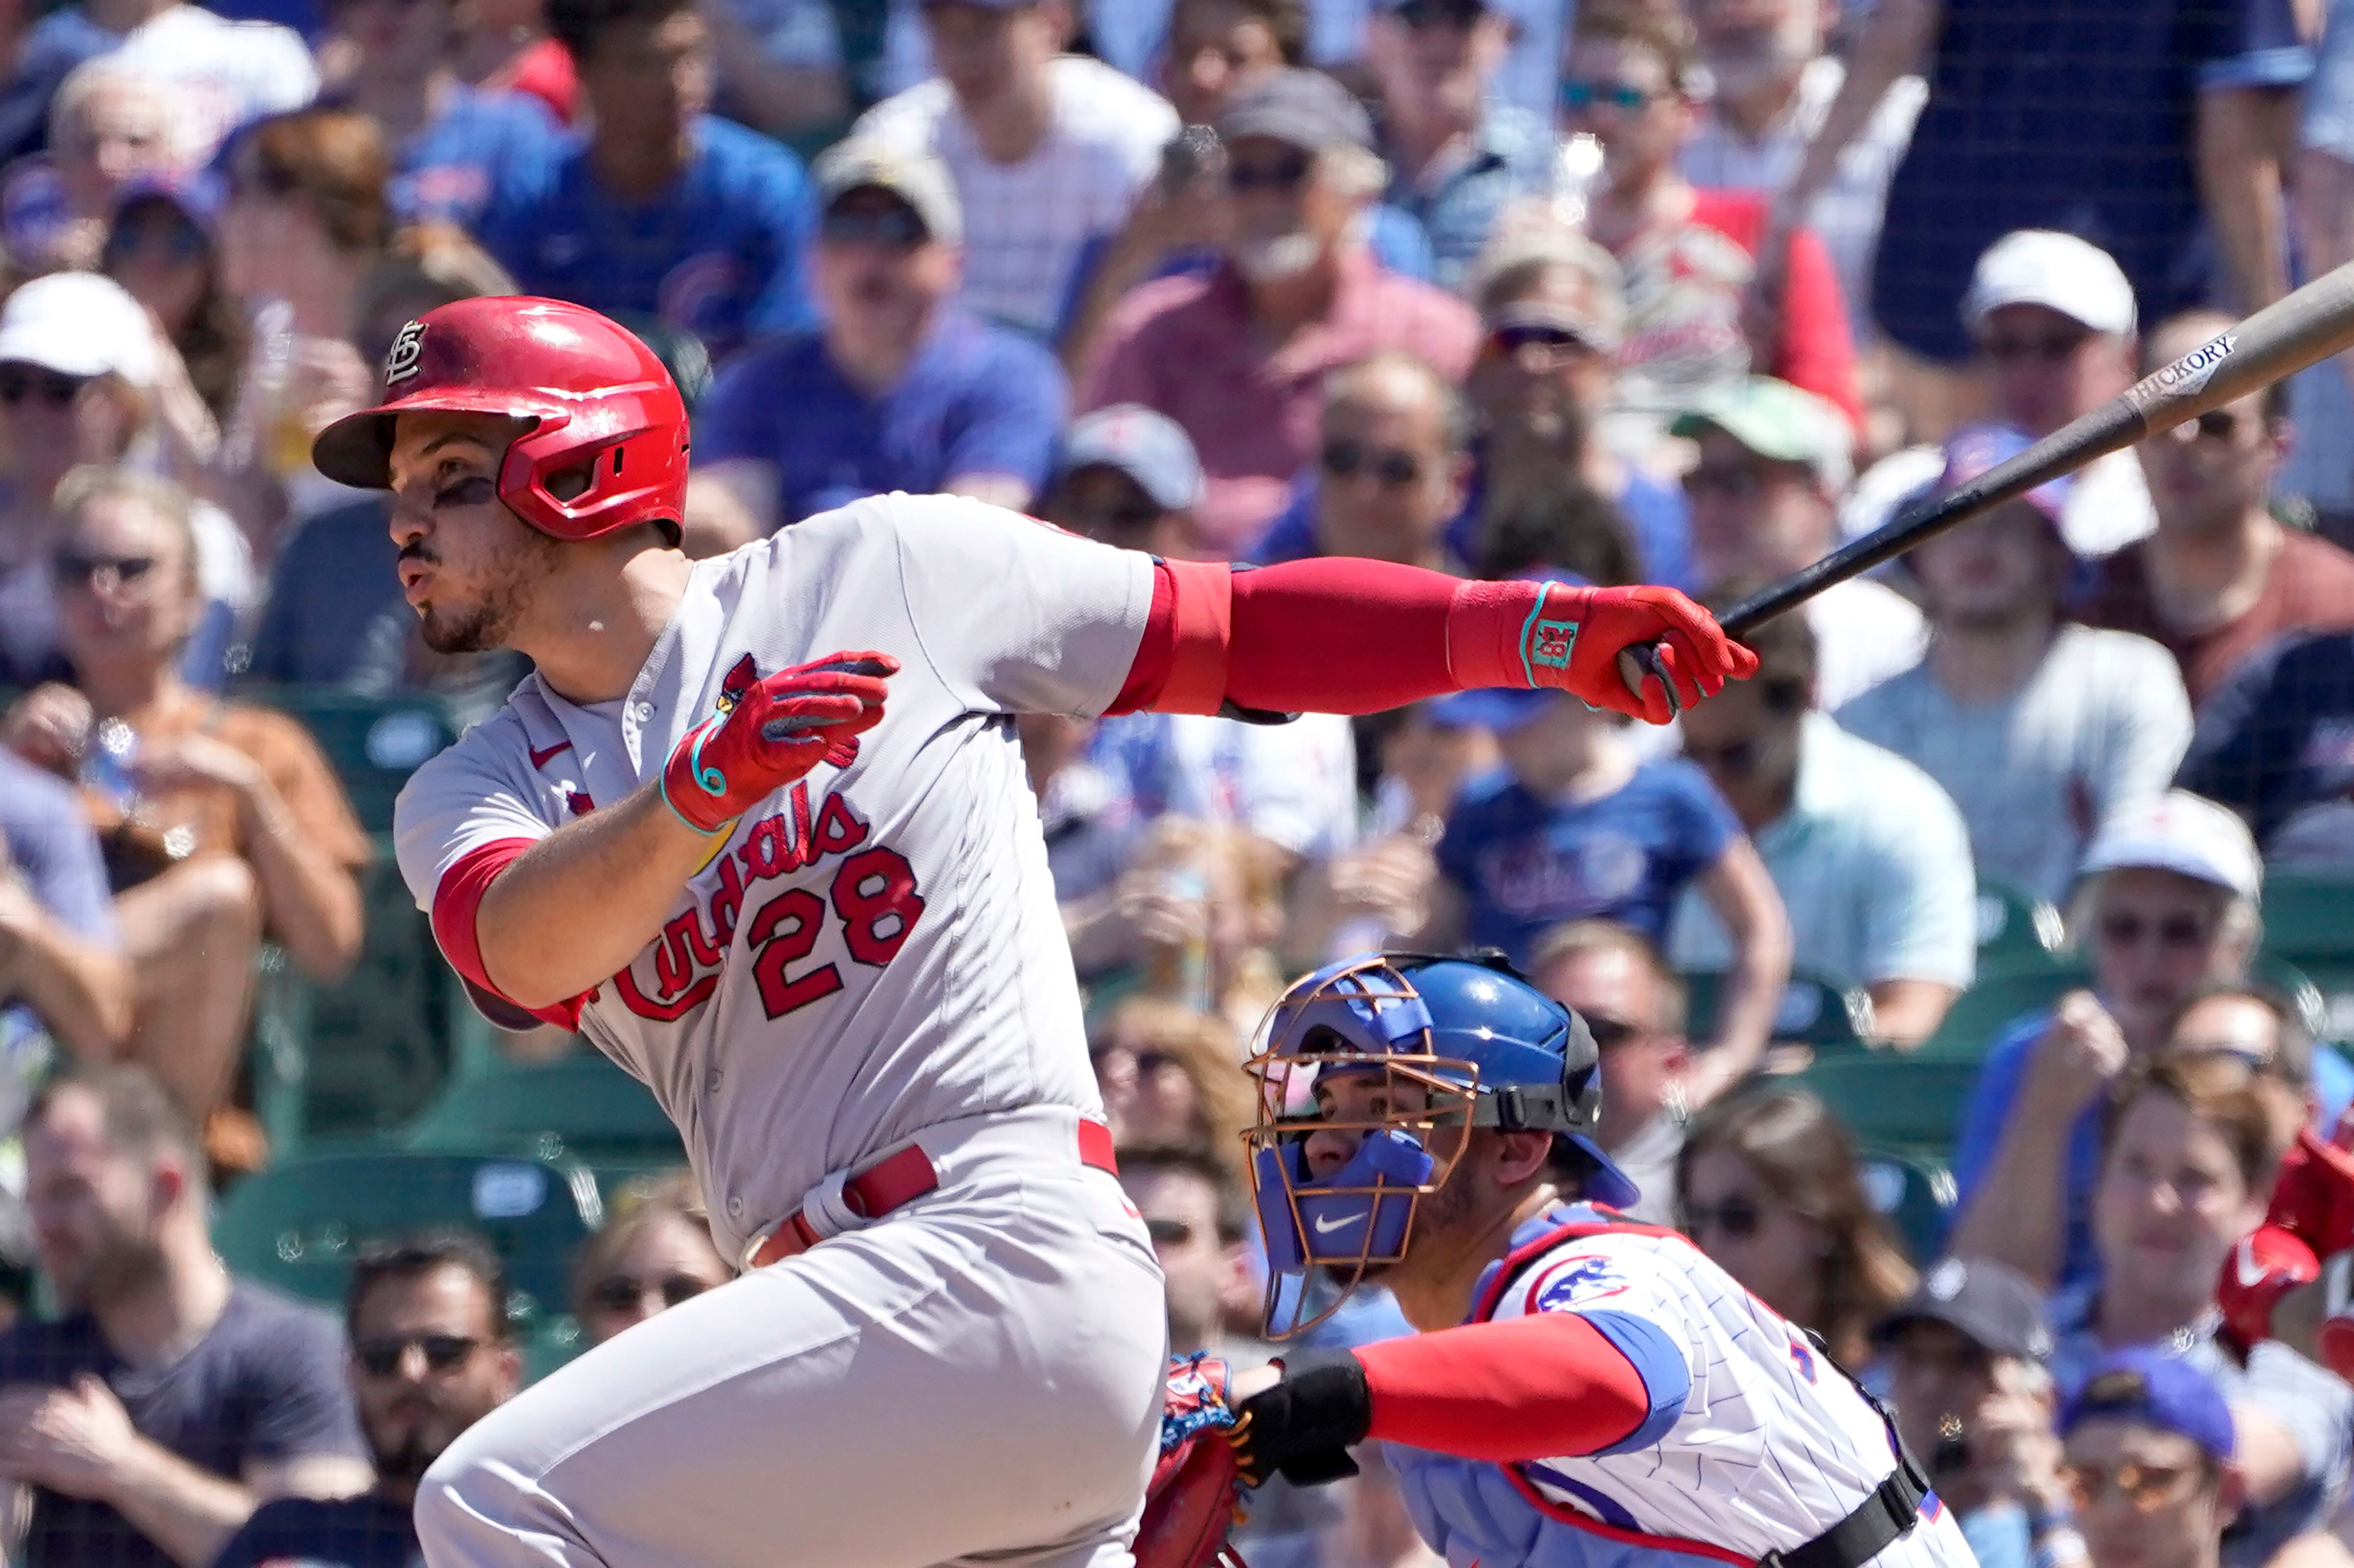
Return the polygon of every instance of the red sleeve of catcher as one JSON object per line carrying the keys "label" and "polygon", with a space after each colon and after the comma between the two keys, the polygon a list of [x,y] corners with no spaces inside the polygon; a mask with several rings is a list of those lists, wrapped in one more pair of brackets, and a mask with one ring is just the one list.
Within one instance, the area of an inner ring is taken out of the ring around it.
{"label": "red sleeve of catcher", "polygon": [[527,1008],[507,997],[490,980],[481,953],[477,924],[479,907],[495,876],[537,841],[513,837],[483,843],[468,852],[441,876],[434,894],[429,918],[439,945],[453,969],[482,992],[547,1023],[576,1030],[587,993],[549,1008]]}
{"label": "red sleeve of catcher", "polygon": [[1353,1351],[1364,1368],[1372,1411],[1370,1437],[1472,1458],[1508,1463],[1604,1451],[1639,1431],[1652,1417],[1653,1402],[1643,1377],[1629,1358],[1601,1331],[1575,1313],[1556,1312],[1469,1325],[1365,1345]]}
{"label": "red sleeve of catcher", "polygon": [[1532,683],[1519,653],[1527,624],[1546,587],[1535,582],[1469,582],[1419,567],[1334,556],[1244,571],[1202,563],[1157,563],[1152,607],[1128,679],[1110,710],[1215,713],[1226,699],[1245,707],[1279,712],[1370,713],[1468,688]]}

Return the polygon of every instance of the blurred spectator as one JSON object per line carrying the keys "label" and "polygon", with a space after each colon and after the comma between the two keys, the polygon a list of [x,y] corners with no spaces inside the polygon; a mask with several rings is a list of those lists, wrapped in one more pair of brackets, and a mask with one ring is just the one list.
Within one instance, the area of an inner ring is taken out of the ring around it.
{"label": "blurred spectator", "polygon": [[617,1193],[606,1225],[580,1247],[573,1261],[573,1313],[590,1346],[601,1344],[632,1326],[729,1280],[733,1272],[713,1245],[702,1192],[692,1172],[683,1169],[658,1176],[635,1179]]}
{"label": "blurred spectator", "polygon": [[326,15],[334,37],[324,54],[329,62],[326,93],[342,105],[366,113],[377,122],[392,158],[391,205],[402,220],[440,219],[470,227],[478,220],[498,187],[554,155],[557,122],[543,101],[519,92],[478,90],[461,79],[452,66],[455,23],[451,0],[330,0]]}
{"label": "blurred spectator", "polygon": [[293,29],[267,23],[228,21],[206,7],[178,0],[89,0],[51,10],[34,25],[16,53],[15,75],[5,93],[48,111],[51,92],[77,65],[101,55],[126,69],[174,83],[185,92],[184,155],[191,164],[204,162],[231,129],[254,117],[290,111],[307,103],[317,90],[319,78],[307,44]]}
{"label": "blurred spectator", "polygon": [[1626,310],[1617,264],[1607,252],[1564,225],[1519,227],[1503,237],[1482,257],[1470,286],[1487,336],[1466,384],[1479,429],[1474,494],[1453,532],[1455,551],[1468,561],[1484,558],[1496,519],[1536,496],[1557,496],[1572,484],[1607,499],[1623,517],[1639,561],[1638,580],[1695,591],[1689,510],[1682,493],[1615,453],[1605,429],[1617,400],[1616,355],[1622,342]]}
{"label": "blurred spectator", "polygon": [[2006,1027],[1990,1044],[1961,1118],[1953,1166],[1961,1198],[1950,1249],[2005,1261],[2041,1284],[2073,1284],[2091,1277],[2095,1268],[2089,1210],[2100,1167],[2100,1107],[2112,1085],[2132,1063],[2159,1054],[2179,1007],[2207,985],[2241,982],[2258,945],[2261,868],[2246,830],[2222,807],[2178,790],[2125,806],[2102,825],[2088,851],[2070,906],[2072,937],[2090,950],[2093,985]]}
{"label": "blurred spectator", "polygon": [[1191,550],[1194,509],[1201,502],[1204,485],[1199,461],[1184,431],[1165,417],[1139,404],[1113,405],[1080,418],[1066,434],[1054,477],[1039,508],[1039,515],[1059,526],[1117,547],[1139,549],[1161,557],[1184,557]]}
{"label": "blurred spectator", "polygon": [[2180,1008],[2167,1032],[2165,1052],[2171,1057],[2224,1055],[2279,1082],[2308,1108],[2307,1119],[2319,1130],[2331,1129],[2354,1095],[2354,1065],[2336,1050],[2317,1050],[2309,1022],[2290,994],[2269,983],[2242,981],[2203,987]]}
{"label": "blurred spectator", "polygon": [[[1246,935],[1247,911],[1233,834],[1211,821],[1213,814],[1140,809],[1131,777],[1120,779],[1122,796],[1106,812],[1123,853],[1105,857],[1098,873],[1106,879],[1076,894],[1057,882],[1066,935],[1081,979],[1208,1011],[1222,996]],[[1051,788],[1041,799],[1051,865],[1061,823]],[[1172,753],[1167,769],[1179,782],[1193,780],[1192,771],[1177,767]]]}
{"label": "blurred spectator", "polygon": [[[0,511],[0,685],[27,686],[68,673],[51,556],[60,525],[51,498],[69,471],[82,463],[170,471],[194,464],[186,428],[173,421],[175,365],[152,320],[119,285],[94,274],[68,272],[45,276],[18,287],[0,308],[0,433],[6,437],[11,471]],[[191,511],[200,612],[187,631],[181,667],[187,679],[208,687],[218,684],[234,627],[256,598],[250,549],[236,524],[218,508],[199,502]],[[198,404],[188,416],[201,425],[209,418]]]}
{"label": "blurred spectator", "polygon": [[1681,1227],[1702,1251],[1776,1313],[1819,1335],[1833,1360],[1853,1372],[1872,1360],[1871,1328],[1913,1292],[1916,1274],[1864,1193],[1850,1134],[1815,1096],[1804,1089],[1774,1087],[1727,1097],[1694,1118],[1677,1163]]}
{"label": "blurred spectator", "polygon": [[[1309,19],[1306,0],[1175,0],[1170,7],[1157,78],[1158,85],[1183,125],[1213,124],[1220,118],[1231,95],[1266,71],[1304,64]],[[1089,20],[1090,32],[1101,33],[1111,7],[1098,6]]]}
{"label": "blurred spectator", "polygon": [[1697,108],[1681,22],[1622,5],[1581,7],[1561,88],[1564,128],[1597,137],[1605,157],[1587,215],[1587,231],[1621,263],[1627,295],[1627,337],[1618,355],[1622,402],[1662,420],[1755,369],[1827,398],[1851,425],[1861,418],[1845,309],[1829,258],[1811,229],[1801,229],[1790,241],[1789,281],[1776,330],[1753,344],[1741,315],[1768,213],[1766,199],[1753,192],[1693,188],[1675,163],[1693,127]]}
{"label": "blurred spectator", "polygon": [[1550,185],[1553,139],[1549,123],[1533,112],[1495,100],[1489,90],[1511,43],[1513,18],[1484,0],[1385,0],[1370,30],[1369,48],[1383,105],[1384,152],[1392,164],[1391,202],[1419,222],[1430,243],[1435,283],[1458,291],[1509,204]]}
{"label": "blurred spectator", "polygon": [[1341,85],[1313,73],[1288,69],[1267,76],[1235,96],[1218,129],[1228,153],[1226,263],[1211,278],[1173,278],[1140,288],[1115,314],[1087,403],[1137,402],[1160,410],[1187,430],[1208,477],[1199,520],[1203,548],[1225,556],[1248,545],[1282,507],[1288,488],[1312,453],[1325,375],[1383,348],[1412,352],[1451,383],[1468,369],[1478,334],[1469,311],[1435,288],[1384,272],[1367,250],[1357,217],[1381,186],[1382,173],[1364,111]]}
{"label": "blurred spectator", "polygon": [[323,478],[310,463],[310,440],[323,425],[374,399],[376,368],[363,358],[356,342],[359,295],[391,232],[387,148],[374,120],[352,109],[318,108],[269,118],[240,129],[224,157],[229,189],[220,222],[221,281],[252,316],[254,358],[243,376],[239,401],[224,436],[219,465],[237,489],[224,499],[257,539],[273,546],[280,527],[354,494]]}
{"label": "blurred spectator", "polygon": [[485,91],[511,90],[538,99],[560,125],[577,126],[581,111],[579,79],[569,49],[549,33],[546,0],[455,0],[453,63],[461,79]]}
{"label": "blurred spectator", "polygon": [[2083,1544],[2073,1537],[2068,1498],[2053,1423],[2057,1395],[2043,1361],[2052,1349],[2041,1297],[2027,1280],[1999,1264],[1949,1257],[1931,1268],[1912,1298],[1872,1327],[1871,1338],[1881,1353],[1898,1433],[1944,1504],[1951,1508],[1981,1568],[2028,1568],[2029,1563],[2068,1564],[2082,1561]]}
{"label": "blurred spectator", "polygon": [[907,152],[931,152],[949,167],[968,221],[963,299],[970,309],[1044,337],[1055,327],[1082,245],[1120,228],[1179,123],[1161,98],[1099,61],[1062,54],[1074,20],[1066,0],[924,0],[923,16],[938,75],[870,110],[854,130]]}
{"label": "blurred spectator", "polygon": [[[37,1565],[101,1562],[133,1568],[207,1564],[260,1504],[280,1497],[345,1497],[367,1486],[370,1472],[344,1371],[343,1334],[329,1315],[231,1276],[214,1251],[207,1227],[203,1155],[168,1097],[136,1068],[71,1071],[48,1083],[36,1099],[27,1125],[27,1200],[42,1270],[65,1315],[55,1320],[23,1319],[0,1338],[0,1478],[32,1489],[30,1518],[10,1560]],[[10,1506],[11,1533],[26,1516]]]}
{"label": "blurred spectator", "polygon": [[[1978,872],[2049,900],[2063,899],[2095,826],[2126,801],[2162,793],[2189,741],[2191,717],[2177,668],[2165,651],[2143,638],[2074,625],[2061,611],[2076,566],[2062,533],[2067,486],[2050,483],[1921,545],[1907,558],[1933,634],[1923,662],[1841,706],[1836,715],[1842,727],[1916,764],[1936,780],[1961,810]],[[1940,489],[1974,479],[2028,446],[2027,437],[2002,426],[1965,429],[1949,442]]]}
{"label": "blurred spectator", "polygon": [[[1248,1239],[1246,1201],[1232,1161],[1225,1153],[1195,1144],[1131,1146],[1124,1143],[1119,1150],[1119,1181],[1146,1224],[1164,1277],[1172,1356],[1205,1352],[1244,1364],[1263,1363],[1266,1351],[1253,1344],[1230,1344],[1226,1322],[1256,1314],[1259,1307]],[[1229,1064],[1229,1075],[1241,1075]]]}
{"label": "blurred spectator", "polygon": [[2248,820],[2268,860],[2285,865],[2338,870],[2354,869],[2354,636],[2334,633],[2283,639],[2245,662],[2205,702],[2179,781],[2185,788],[2226,803]]}
{"label": "blurred spectator", "polygon": [[[1751,376],[1721,388],[1674,420],[1670,432],[1695,440],[1699,460],[1682,479],[1691,510],[1692,546],[1700,581],[1712,586],[1735,577],[1773,581],[1814,562],[1835,546],[1835,505],[1851,473],[1849,430],[1831,407],[1785,382]],[[1918,662],[1927,641],[1924,619],[1908,600],[1871,577],[1851,577],[1808,600],[1804,611],[1817,645],[1815,702],[1830,711]]]}
{"label": "blurred spectator", "polygon": [[363,933],[355,872],[370,848],[323,756],[298,722],[267,709],[220,702],[186,685],[174,665],[197,609],[185,494],[164,482],[92,469],[69,475],[57,501],[61,524],[51,562],[59,588],[60,628],[76,683],[42,685],[18,701],[0,724],[0,739],[27,758],[77,781],[109,852],[124,944],[138,986],[137,1021],[127,1053],[155,1074],[188,1117],[206,1127],[215,1160],[246,1170],[260,1162],[259,1128],[226,1108],[246,1033],[255,946],[265,933],[310,977],[336,980],[355,959]]}
{"label": "blurred spectator", "polygon": [[[1712,91],[1678,159],[1681,175],[1694,186],[1756,193],[1772,204],[1789,185],[1846,77],[1845,62],[1825,49],[1825,35],[1840,9],[1828,0],[1697,0],[1689,7],[1698,63],[1707,71]],[[1890,179],[1901,161],[1927,90],[1916,78],[1906,77],[1882,100],[1870,122],[1842,154],[1835,174],[1800,218],[1820,237],[1836,272],[1854,339],[1861,343],[1872,337],[1868,307],[1870,273]]]}
{"label": "blurred spectator", "polygon": [[132,978],[120,955],[120,943],[99,847],[71,793],[55,779],[0,751],[0,1125],[13,1126],[31,1066],[18,1031],[27,1016],[79,1057],[104,1060],[128,1033],[132,1016]]}
{"label": "blurred spectator", "polygon": [[1683,1081],[1691,1055],[1685,1036],[1687,999],[1683,983],[1640,932],[1607,920],[1581,920],[1549,932],[1537,945],[1529,972],[1536,986],[1585,1020],[1597,1046],[1603,1103],[1595,1139],[1641,1191],[1641,1200],[1626,1213],[1641,1223],[1673,1226],[1679,1219],[1676,1172],[1689,1119]]}
{"label": "blurred spectator", "polygon": [[1462,508],[1469,461],[1468,409],[1452,384],[1426,364],[1403,350],[1376,353],[1334,372],[1326,381],[1320,415],[1311,555],[1371,558],[1459,573],[1460,568],[1447,548],[1446,529]]}
{"label": "blurred spectator", "polygon": [[1616,919],[1662,945],[1670,916],[1688,887],[1696,887],[1731,931],[1734,943],[1714,1034],[1688,1078],[1687,1092],[1697,1105],[1754,1067],[1764,1048],[1789,966],[1789,925],[1763,863],[1728,805],[1696,767],[1678,759],[1638,760],[1620,717],[1553,692],[1495,691],[1461,694],[1436,705],[1450,720],[1481,725],[1494,733],[1504,767],[1467,785],[1450,810],[1436,855],[1441,874],[1426,938],[1443,950],[1462,942],[1500,948],[1525,969],[1544,932],[1565,920]]}
{"label": "blurred spectator", "polygon": [[[2096,564],[2078,606],[2086,622],[2141,633],[2165,645],[2178,658],[2193,705],[2200,704],[2240,664],[2281,634],[2354,630],[2354,556],[2319,538],[2285,527],[2266,506],[2273,477],[2291,439],[2285,384],[2275,383],[2141,442],[2137,450],[2147,477],[2158,521],[2156,533]],[[2202,308],[2164,321],[2145,341],[2144,368],[2162,366],[2236,324],[2232,317]]]}
{"label": "blurred spectator", "polygon": [[262,1503],[215,1559],[214,1568],[250,1568],[291,1560],[323,1568],[408,1568],[421,1558],[411,1515],[417,1487],[428,1467],[462,1432],[519,1392],[525,1367],[507,1324],[505,1274],[495,1254],[478,1237],[459,1232],[437,1232],[366,1245],[354,1260],[346,1298],[350,1381],[376,1478],[373,1490],[333,1501],[285,1497]]}
{"label": "blurred spectator", "polygon": [[[1755,675],[1687,713],[1682,719],[1682,754],[1704,771],[1748,832],[1789,915],[1793,964],[1870,994],[1875,1035],[1906,1045],[1926,1039],[1973,977],[1977,939],[1976,888],[1966,827],[1951,801],[1929,777],[1903,758],[1855,737],[1810,705],[1815,677],[1813,637],[1805,619],[1785,617],[1762,626],[1745,640],[1762,662]],[[1725,968],[1735,952],[1707,905],[1687,894],[1670,928],[1667,952],[1681,969]],[[1746,592],[1737,583],[1723,588],[1720,608]]]}
{"label": "blurred spectator", "polygon": [[96,268],[120,193],[132,182],[180,175],[204,151],[190,145],[192,108],[179,84],[101,56],[77,67],[62,82],[50,107],[49,156],[12,166],[0,188],[0,209],[5,209],[5,236],[12,263],[24,271]]}
{"label": "blurred spectator", "polygon": [[1231,1182],[1246,1182],[1244,1135],[1255,1118],[1251,1081],[1239,1070],[1244,1052],[1232,1029],[1218,1018],[1162,1001],[1138,998],[1119,1003],[1092,1033],[1090,1057],[1109,1127],[1119,1145],[1198,1150],[1216,1160]]}
{"label": "blurred spectator", "polygon": [[838,136],[852,114],[853,96],[834,6],[826,0],[726,0],[705,8],[716,45],[716,100],[721,113],[791,144],[811,145]]}
{"label": "blurred spectator", "polygon": [[101,268],[154,317],[185,368],[186,380],[216,430],[227,423],[234,409],[250,342],[247,317],[224,283],[216,228],[219,215],[219,182],[207,176],[178,183],[137,179],[124,185],[115,206],[101,251]]}
{"label": "blurred spectator", "polygon": [[2093,1200],[2099,1277],[2058,1294],[2052,1301],[2053,1371],[2063,1387],[2081,1388],[2108,1353],[2141,1346],[2180,1358],[2212,1382],[2230,1405],[2246,1505],[2225,1539],[2223,1562],[2234,1565],[2264,1563],[2290,1537],[2326,1525],[2343,1493],[2354,1446],[2354,1391],[2279,1341],[2261,1341],[2242,1361],[2216,1340],[2215,1285],[2240,1239],[2261,1222],[2294,1112],[2282,1118],[2279,1087],[2235,1063],[2211,1056],[2147,1061],[2119,1086],[2107,1108],[2099,1182]]}
{"label": "blurred spectator", "polygon": [[759,334],[801,331],[813,319],[803,267],[815,214],[806,175],[794,154],[754,131],[709,114],[714,73],[710,31],[694,0],[550,0],[550,27],[577,62],[588,113],[587,132],[495,194],[481,221],[479,238],[528,293],[568,300],[609,313],[639,313],[695,331],[717,355]]}
{"label": "blurred spectator", "polygon": [[2061,1413],[2059,1431],[2064,1441],[2064,1470],[2092,1568],[2220,1568],[2225,1532],[2246,1505],[2246,1478],[2235,1462],[2234,1414],[2211,1379],[2193,1367],[2150,1349],[2127,1349],[2099,1358]]}
{"label": "blurred spectator", "polygon": [[[2201,196],[2248,308],[2273,298],[2283,251],[2275,151],[2248,123],[2259,83],[2300,80],[2311,63],[2286,26],[2287,5],[2191,0],[2089,0],[2080,6],[1982,8],[1935,0],[1891,0],[1874,5],[1857,37],[1847,78],[1776,209],[1774,227],[1784,229],[1825,185],[1891,86],[1917,70],[1930,85],[1907,152],[1891,184],[1874,271],[1872,306],[1882,329],[1911,356],[1955,367],[1970,348],[1958,309],[1976,260],[2001,236],[2022,228],[2064,228],[2102,238],[2149,315],[2159,318],[2199,300],[2210,281],[2200,255]],[[2283,49],[2251,34],[2274,23]]]}
{"label": "blurred spectator", "polygon": [[960,207],[945,166],[926,154],[892,152],[874,141],[838,143],[820,158],[814,170],[822,208],[811,268],[822,325],[803,335],[754,346],[731,361],[697,414],[695,463],[700,529],[723,549],[867,494],[895,491],[960,493],[1022,511],[1043,485],[1067,407],[1067,388],[1053,355],[1023,335],[981,320],[953,302],[961,259]]}

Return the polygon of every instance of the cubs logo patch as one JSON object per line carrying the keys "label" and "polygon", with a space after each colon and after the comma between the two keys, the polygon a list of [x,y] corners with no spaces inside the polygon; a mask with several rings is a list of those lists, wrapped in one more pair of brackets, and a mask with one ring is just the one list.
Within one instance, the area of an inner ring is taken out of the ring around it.
{"label": "cubs logo patch", "polygon": [[1628,1288],[1624,1276],[1605,1256],[1583,1255],[1564,1260],[1546,1271],[1532,1292],[1527,1308],[1531,1312],[1567,1310],[1622,1293]]}
{"label": "cubs logo patch", "polygon": [[384,369],[384,379],[387,387],[417,374],[421,362],[422,342],[426,328],[421,320],[410,320],[398,331],[387,355]]}
{"label": "cubs logo patch", "polygon": [[1578,629],[1575,620],[1540,620],[1532,627],[1528,661],[1532,666],[1553,670],[1567,670]]}

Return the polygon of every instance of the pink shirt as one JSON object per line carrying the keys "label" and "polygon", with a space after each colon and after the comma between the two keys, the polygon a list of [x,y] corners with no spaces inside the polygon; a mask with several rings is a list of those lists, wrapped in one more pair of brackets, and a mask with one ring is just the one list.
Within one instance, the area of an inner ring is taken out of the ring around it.
{"label": "pink shirt", "polygon": [[1193,440],[1205,474],[1205,494],[1195,519],[1205,549],[1229,556],[1246,548],[1282,507],[1291,483],[1315,452],[1323,378],[1332,370],[1378,350],[1404,350],[1425,359],[1450,381],[1459,383],[1468,372],[1480,339],[1476,314],[1454,295],[1384,270],[1363,247],[1342,251],[1339,283],[1329,314],[1269,354],[1250,326],[1245,284],[1227,265],[1206,277],[1172,278],[1143,285],[1123,301],[1108,329],[1105,349],[1086,399],[1090,408],[1119,402],[1141,402],[1175,420]]}

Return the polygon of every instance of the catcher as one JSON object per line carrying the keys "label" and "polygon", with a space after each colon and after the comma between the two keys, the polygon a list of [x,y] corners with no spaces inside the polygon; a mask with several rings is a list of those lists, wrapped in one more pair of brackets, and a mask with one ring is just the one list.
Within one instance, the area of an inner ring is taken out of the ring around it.
{"label": "catcher", "polygon": [[[1314,1321],[1304,1276],[1321,1270],[1341,1291],[1379,1278],[1421,1333],[1344,1352],[1306,1352],[1225,1381],[1226,1445],[1245,1485],[1276,1473],[1307,1484],[1352,1473],[1349,1445],[1382,1439],[1418,1531],[1458,1568],[1562,1568],[1714,1563],[1797,1568],[1961,1568],[1973,1561],[1957,1528],[1903,1451],[1885,1414],[1809,1335],[1757,1303],[1681,1234],[1617,1217],[1638,1192],[1588,1137],[1600,1111],[1596,1045],[1585,1023],[1495,960],[1384,955],[1343,961],[1299,980],[1273,1008],[1250,1068],[1262,1090],[1252,1145],[1257,1198],[1271,1268],[1267,1330],[1280,1339]],[[1182,1515],[1163,1488],[1147,1524]],[[1138,1556],[1153,1568],[1164,1539],[1149,1529]],[[1214,1486],[1213,1468],[1195,1458],[1194,1486]]]}

